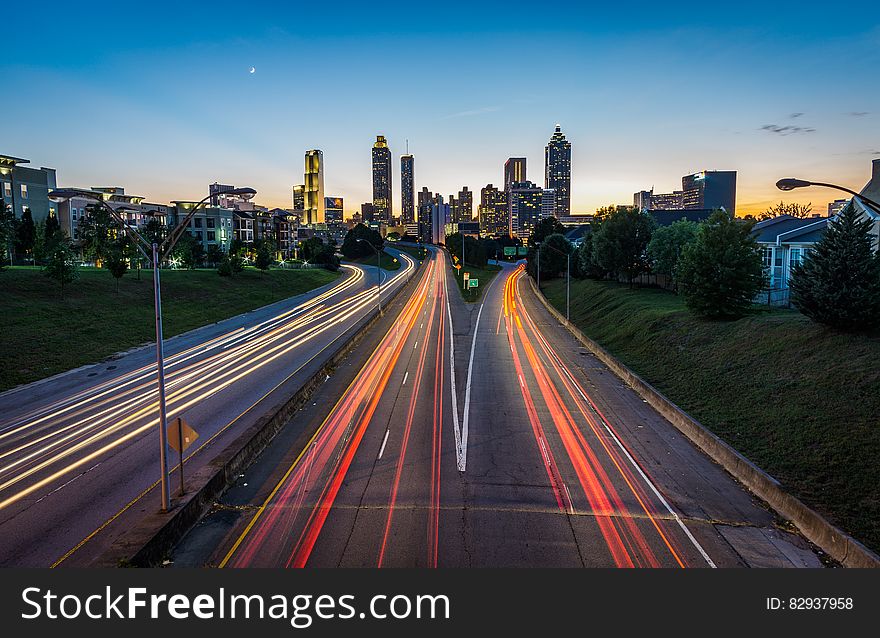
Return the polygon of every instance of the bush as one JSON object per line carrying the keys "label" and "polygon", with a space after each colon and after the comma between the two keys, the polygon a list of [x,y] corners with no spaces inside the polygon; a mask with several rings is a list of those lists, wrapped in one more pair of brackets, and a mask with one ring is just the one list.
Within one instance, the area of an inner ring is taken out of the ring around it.
{"label": "bush", "polygon": [[707,222],[701,224],[695,239],[684,247],[676,269],[676,277],[688,307],[697,314],[708,317],[735,318],[743,315],[749,310],[755,297],[765,284],[765,277],[760,249],[751,233],[752,223],[737,221],[724,211],[716,211]]}
{"label": "bush", "polygon": [[790,282],[792,304],[814,321],[844,330],[855,331],[880,327],[880,255],[872,254],[871,220],[861,218],[851,202],[837,217],[829,221],[827,229],[820,240],[806,256],[802,264],[795,267]]}
{"label": "bush", "polygon": [[626,278],[631,284],[635,277],[649,270],[647,247],[655,226],[652,216],[630,207],[616,207],[601,223],[592,236],[593,259],[602,270],[615,276]]}
{"label": "bush", "polygon": [[341,248],[341,252],[347,259],[355,259],[364,257],[374,254],[374,250],[370,246],[371,244],[376,251],[382,251],[384,242],[379,232],[369,228],[363,224],[356,224],[346,235]]}

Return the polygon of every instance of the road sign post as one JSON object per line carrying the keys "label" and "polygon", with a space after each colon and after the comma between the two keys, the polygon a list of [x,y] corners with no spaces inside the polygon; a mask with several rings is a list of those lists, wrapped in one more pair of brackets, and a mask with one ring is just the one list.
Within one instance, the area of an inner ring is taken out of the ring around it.
{"label": "road sign post", "polygon": [[180,480],[179,495],[183,496],[185,492],[184,481],[184,462],[183,453],[193,443],[197,440],[199,436],[197,432],[190,427],[181,417],[177,417],[169,426],[167,435],[168,445],[179,453],[179,472]]}

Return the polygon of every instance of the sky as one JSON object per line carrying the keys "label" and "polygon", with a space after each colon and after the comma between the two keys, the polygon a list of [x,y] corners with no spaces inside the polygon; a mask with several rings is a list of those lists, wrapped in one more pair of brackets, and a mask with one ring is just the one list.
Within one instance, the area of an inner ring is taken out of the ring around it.
{"label": "sky", "polygon": [[873,2],[838,2],[826,10],[801,2],[604,3],[472,2],[287,2],[149,2],[18,2],[0,34],[1,153],[30,159],[34,165],[57,168],[59,186],[120,186],[153,202],[202,198],[213,181],[257,188],[257,203],[290,208],[292,185],[302,182],[304,151],[318,147],[325,155],[325,194],[344,197],[346,213],[371,200],[370,149],[378,133],[387,136],[394,158],[394,209],[400,212],[399,156],[408,149],[415,157],[416,186],[447,195],[502,182],[502,166],[508,156],[526,156],[528,179],[543,184],[543,150],[557,122],[572,144],[572,210],[584,214],[609,204],[631,203],[634,191],[669,192],[680,187],[682,175],[700,170],[738,170],[738,214],[760,211],[781,200],[812,204],[821,213],[836,192],[814,188],[782,193],[773,186],[780,177],[797,177],[861,188],[869,179],[872,159],[880,159],[880,15]]}

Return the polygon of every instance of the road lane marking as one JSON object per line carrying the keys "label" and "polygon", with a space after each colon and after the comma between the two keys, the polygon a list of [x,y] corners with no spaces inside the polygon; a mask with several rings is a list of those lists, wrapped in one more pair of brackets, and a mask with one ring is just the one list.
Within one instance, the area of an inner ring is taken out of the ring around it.
{"label": "road lane marking", "polygon": [[389,429],[386,429],[386,431],[380,451],[377,459],[381,459],[383,455],[386,446],[390,431],[390,427]]}
{"label": "road lane marking", "polygon": [[463,472],[466,470],[468,437],[469,429],[469,413],[471,397],[472,373],[475,349],[481,316],[483,308],[483,304],[481,304],[475,325],[470,354],[466,385],[464,410],[460,443],[457,456],[458,466],[459,471]]}
{"label": "road lane marking", "polygon": [[405,374],[402,384],[403,385],[405,385],[408,378],[408,371],[406,371]]}

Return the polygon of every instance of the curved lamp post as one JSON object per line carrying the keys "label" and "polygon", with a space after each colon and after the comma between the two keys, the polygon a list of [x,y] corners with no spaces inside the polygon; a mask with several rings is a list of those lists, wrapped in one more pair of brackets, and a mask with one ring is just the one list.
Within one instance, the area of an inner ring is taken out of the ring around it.
{"label": "curved lamp post", "polygon": [[357,238],[356,241],[365,243],[376,253],[377,259],[376,265],[377,271],[377,277],[378,291],[377,295],[378,301],[378,311],[380,316],[382,314],[381,299],[381,268],[380,264],[381,252],[370,242],[362,238]]}
{"label": "curved lamp post", "polygon": [[830,188],[842,191],[852,195],[862,201],[875,211],[880,213],[880,204],[848,188],[828,183],[810,181],[793,178],[785,178],[777,181],[776,185],[778,189],[785,191],[790,191],[799,188],[813,186],[818,186]]}
{"label": "curved lamp post", "polygon": [[[145,258],[153,263],[154,302],[156,337],[156,355],[159,402],[159,411],[161,506],[162,511],[167,511],[170,504],[170,491],[167,479],[168,467],[166,452],[167,448],[167,421],[164,370],[163,334],[161,306],[160,269],[161,263],[168,255],[196,212],[217,194],[212,194],[198,202],[170,233],[161,244],[149,241],[128,225],[119,213],[118,210],[138,210],[128,207],[112,208],[103,198],[101,193],[79,189],[57,189],[49,192],[49,200],[59,203],[78,197],[98,202],[122,228]],[[247,199],[252,198],[257,192],[251,188],[237,188],[221,193],[225,195],[235,195]],[[182,462],[181,456],[181,477],[180,494],[183,495]],[[151,256],[146,252],[151,249]]]}

